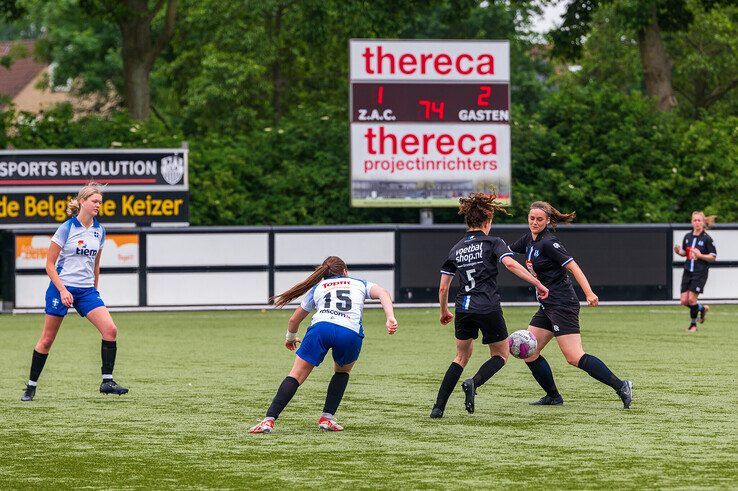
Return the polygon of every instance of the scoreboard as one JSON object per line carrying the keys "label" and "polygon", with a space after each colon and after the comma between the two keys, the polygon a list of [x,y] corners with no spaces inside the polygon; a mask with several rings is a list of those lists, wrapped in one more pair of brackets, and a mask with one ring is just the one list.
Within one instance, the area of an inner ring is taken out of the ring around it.
{"label": "scoreboard", "polygon": [[459,197],[478,191],[487,192],[495,190],[503,202],[510,203],[510,118],[509,43],[505,41],[440,41],[350,40],[351,77],[350,100],[352,205],[363,207],[420,207],[457,206]]}

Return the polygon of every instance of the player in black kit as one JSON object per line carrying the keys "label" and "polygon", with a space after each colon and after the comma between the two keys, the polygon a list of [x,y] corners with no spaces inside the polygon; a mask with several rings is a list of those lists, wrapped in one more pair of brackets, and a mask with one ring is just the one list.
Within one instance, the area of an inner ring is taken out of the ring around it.
{"label": "player in black kit", "polygon": [[538,201],[531,204],[528,217],[529,232],[509,247],[514,252],[524,254],[527,268],[534,275],[549,289],[548,299],[537,297],[541,306],[530,322],[528,329],[536,338],[538,343],[536,352],[525,360],[535,379],[546,392],[545,396],[531,405],[560,405],[564,402],[556,387],[550,366],[540,352],[551,339],[555,338],[568,363],[581,369],[597,380],[613,388],[620,397],[625,408],[629,408],[632,400],[632,382],[617,378],[600,359],[583,351],[579,322],[579,303],[567,270],[572,274],[583,291],[590,306],[598,306],[598,297],[594,294],[584,273],[553,233],[557,224],[571,222],[576,213],[561,213],[546,202]]}
{"label": "player in black kit", "polygon": [[695,211],[692,215],[691,222],[693,230],[685,235],[681,246],[678,244],[674,246],[674,251],[679,255],[687,258],[684,267],[681,285],[681,294],[680,299],[681,305],[688,307],[690,311],[690,324],[688,331],[692,332],[697,331],[697,318],[699,314],[700,323],[704,323],[709,306],[698,303],[698,297],[704,290],[708,275],[710,263],[716,260],[716,249],[712,239],[704,230],[714,224],[715,216],[707,216],[701,211]]}
{"label": "player in black kit", "polygon": [[468,229],[465,235],[451,250],[447,259],[442,265],[439,290],[440,322],[445,326],[455,318],[448,308],[448,293],[455,274],[459,272],[460,288],[456,300],[455,334],[456,340],[456,356],[447,371],[441,384],[436,401],[431,413],[430,418],[442,418],[447,402],[472,354],[474,341],[482,331],[482,344],[489,344],[490,358],[479,369],[475,375],[461,383],[465,396],[465,408],[470,413],[474,413],[474,398],[476,390],[504,366],[509,355],[508,335],[497,289],[498,261],[516,275],[536,287],[539,297],[546,298],[548,289],[512,258],[512,254],[502,238],[488,236],[495,211],[505,211],[495,200],[497,196],[474,192],[467,198],[460,199],[459,215],[464,215]]}

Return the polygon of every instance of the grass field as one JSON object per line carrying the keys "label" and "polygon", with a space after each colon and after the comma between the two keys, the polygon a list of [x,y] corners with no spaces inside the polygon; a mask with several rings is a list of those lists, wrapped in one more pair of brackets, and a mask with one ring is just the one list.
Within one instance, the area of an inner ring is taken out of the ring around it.
{"label": "grass field", "polygon": [[[453,394],[443,420],[428,419],[439,383],[454,354],[452,328],[439,326],[435,309],[398,310],[400,329],[392,338],[385,333],[381,311],[372,309],[365,314],[366,340],[337,418],[347,429],[341,433],[321,433],[316,426],[331,371],[325,362],[300,389],[271,435],[248,435],[246,429],[262,416],[295,356],[281,346],[289,312],[115,313],[120,330],[116,380],[132,390],[126,397],[99,395],[100,342],[96,330],[84,320],[70,314],[56,340],[32,403],[19,402],[42,321],[41,315],[0,316],[0,488],[97,488],[415,488],[735,488],[738,484],[738,395],[736,349],[738,345],[738,306],[714,306],[704,327],[696,334],[685,333],[687,309],[675,307],[604,307],[582,310],[584,349],[602,358],[619,376],[635,381],[633,409],[626,411],[613,391],[566,363],[554,343],[545,350],[567,404],[559,407],[532,407],[526,404],[542,395],[525,365],[515,358],[480,390],[474,416],[464,412],[461,388]],[[511,331],[526,325],[535,308],[506,308],[505,315]],[[488,355],[479,343],[464,376],[471,376]]]}

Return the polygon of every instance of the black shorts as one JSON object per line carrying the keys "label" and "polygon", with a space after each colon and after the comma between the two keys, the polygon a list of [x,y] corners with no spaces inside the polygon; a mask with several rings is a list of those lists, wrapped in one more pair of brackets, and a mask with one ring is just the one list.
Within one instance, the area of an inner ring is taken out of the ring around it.
{"label": "black shorts", "polygon": [[680,291],[682,293],[689,291],[699,294],[704,293],[704,289],[708,276],[708,272],[694,273],[685,270],[683,274]]}
{"label": "black shorts", "polygon": [[505,340],[508,336],[506,325],[502,310],[498,310],[487,314],[469,313],[457,313],[455,317],[455,337],[459,340],[477,339],[480,330],[482,333],[482,344],[490,344]]}
{"label": "black shorts", "polygon": [[550,331],[556,336],[580,333],[579,316],[580,307],[578,305],[556,306],[540,307],[531,320],[529,325]]}

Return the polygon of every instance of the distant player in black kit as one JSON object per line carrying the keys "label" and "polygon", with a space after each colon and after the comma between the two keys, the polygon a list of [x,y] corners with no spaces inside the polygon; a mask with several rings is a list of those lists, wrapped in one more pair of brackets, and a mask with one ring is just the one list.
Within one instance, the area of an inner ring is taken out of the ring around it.
{"label": "distant player in black kit", "polygon": [[701,211],[695,211],[692,215],[691,222],[693,230],[685,235],[681,245],[674,245],[674,250],[678,255],[688,258],[685,263],[681,286],[681,294],[680,299],[681,305],[688,307],[690,311],[690,324],[688,331],[692,332],[697,331],[697,318],[699,314],[700,323],[704,323],[709,306],[698,303],[698,297],[704,290],[708,275],[710,264],[716,260],[716,249],[712,238],[704,231],[715,223],[715,216],[707,216]]}
{"label": "distant player in black kit", "polygon": [[530,322],[528,329],[536,338],[538,343],[536,352],[525,360],[535,379],[546,392],[545,396],[531,405],[563,405],[563,399],[556,387],[550,366],[540,352],[552,338],[556,338],[558,344],[568,363],[581,369],[597,380],[613,388],[620,397],[625,408],[629,408],[632,400],[632,382],[617,378],[600,359],[583,351],[579,322],[579,303],[567,271],[572,274],[583,291],[590,306],[598,306],[598,298],[592,290],[585,275],[552,231],[558,223],[572,222],[576,213],[561,213],[546,202],[538,201],[531,204],[528,217],[529,232],[509,247],[514,252],[524,254],[527,268],[550,290],[547,298],[538,297],[540,308]]}
{"label": "distant player in black kit", "polygon": [[539,297],[546,298],[549,290],[512,258],[512,254],[503,240],[497,237],[488,236],[495,211],[505,211],[495,200],[496,196],[473,192],[470,197],[460,199],[459,215],[464,215],[468,229],[463,239],[454,245],[442,267],[439,291],[440,321],[444,325],[449,324],[454,318],[448,307],[448,293],[455,274],[459,273],[460,289],[456,299],[456,316],[455,321],[456,355],[444,377],[431,413],[430,418],[442,418],[447,402],[472,354],[474,341],[482,331],[482,342],[489,345],[491,358],[482,365],[474,376],[464,381],[461,386],[465,393],[465,408],[470,413],[474,413],[474,398],[476,390],[504,366],[509,355],[508,335],[497,289],[498,261],[516,275],[536,287]]}

